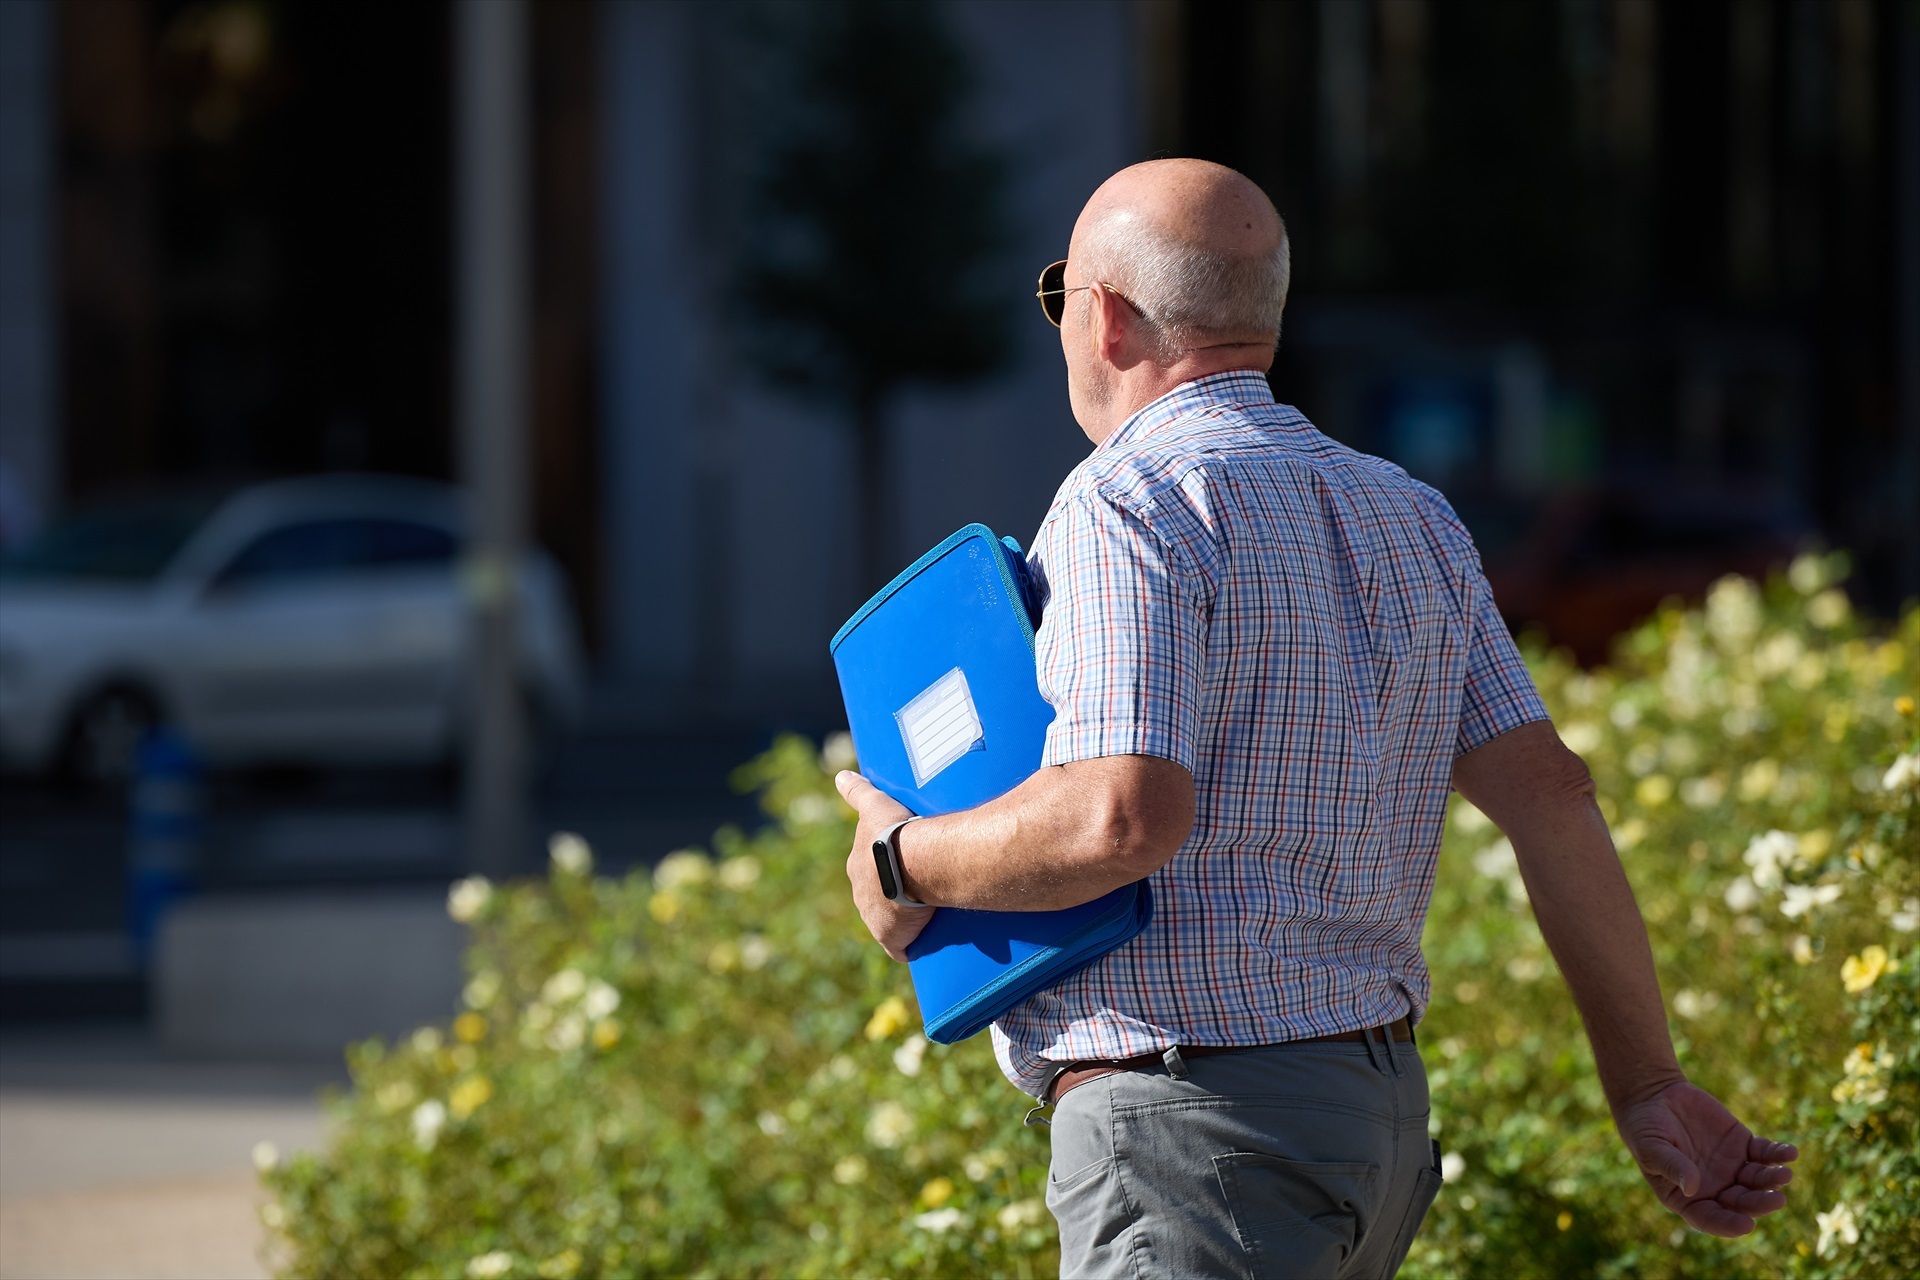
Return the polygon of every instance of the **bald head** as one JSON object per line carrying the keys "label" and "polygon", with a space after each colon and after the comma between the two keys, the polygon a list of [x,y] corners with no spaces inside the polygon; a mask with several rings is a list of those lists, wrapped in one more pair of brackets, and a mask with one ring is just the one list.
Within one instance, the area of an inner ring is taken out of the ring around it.
{"label": "bald head", "polygon": [[1267,196],[1245,176],[1224,166],[1194,159],[1165,159],[1133,165],[1111,176],[1092,196],[1075,225],[1068,255],[1077,276],[1103,280],[1131,302],[1153,329],[1163,357],[1205,348],[1277,344],[1291,268],[1284,224]]}

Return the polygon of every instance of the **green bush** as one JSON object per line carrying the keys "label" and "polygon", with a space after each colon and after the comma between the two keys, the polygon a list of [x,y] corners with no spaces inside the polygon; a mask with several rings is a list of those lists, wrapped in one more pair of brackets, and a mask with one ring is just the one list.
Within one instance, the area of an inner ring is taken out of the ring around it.
{"label": "green bush", "polygon": [[[462,881],[448,906],[474,930],[464,1008],[448,1026],[350,1049],[353,1080],[328,1149],[268,1168],[265,1216],[284,1273],[321,1276],[1052,1276],[1055,1228],[1043,1205],[1047,1131],[1020,1124],[1028,1101],[1000,1077],[985,1037],[947,1048],[920,1037],[907,975],[871,945],[849,904],[843,868],[852,828],[829,777],[851,762],[843,735],[822,750],[791,736],[739,772],[775,821],[754,835],[723,829],[709,853],[686,850],[620,880],[594,878],[585,846],[559,836],[547,880],[501,887]],[[1870,636],[1833,582],[1843,561],[1806,558],[1764,586],[1727,578],[1697,611],[1668,607],[1622,640],[1609,669],[1582,673],[1556,654],[1532,657],[1560,731],[1589,761],[1651,933],[1683,1067],[1759,1131],[1802,1146],[1788,1208],[1737,1242],[1690,1233],[1648,1191],[1612,1128],[1577,1015],[1528,910],[1510,847],[1476,810],[1454,802],[1425,941],[1436,992],[1421,1037],[1449,1179],[1410,1256],[1406,1276],[1875,1276],[1920,1273],[1920,1066],[1913,1049],[1920,1026],[1920,722],[1912,703],[1920,662],[1920,608],[1910,609],[1891,636]]]}

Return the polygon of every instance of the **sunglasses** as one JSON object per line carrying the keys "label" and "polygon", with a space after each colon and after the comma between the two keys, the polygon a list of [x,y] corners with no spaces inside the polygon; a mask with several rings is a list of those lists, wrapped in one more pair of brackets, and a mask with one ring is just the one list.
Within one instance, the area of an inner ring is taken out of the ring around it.
{"label": "sunglasses", "polygon": [[[1095,285],[1066,287],[1064,283],[1067,261],[1063,259],[1050,264],[1040,273],[1036,294],[1044,315],[1055,328],[1060,327],[1063,320],[1066,296],[1072,293],[1090,289]],[[1137,306],[1102,282],[1096,282],[1122,300],[1137,315],[1142,314]]]}

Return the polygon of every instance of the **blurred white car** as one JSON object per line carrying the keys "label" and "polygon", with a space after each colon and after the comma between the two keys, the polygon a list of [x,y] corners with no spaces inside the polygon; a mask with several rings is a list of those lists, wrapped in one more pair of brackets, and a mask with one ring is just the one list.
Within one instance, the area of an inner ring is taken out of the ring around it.
{"label": "blurred white car", "polygon": [[[462,734],[465,671],[473,648],[473,627],[459,572],[465,528],[459,491],[444,485],[393,477],[324,476],[256,485],[209,503],[183,499],[109,508],[59,524],[0,564],[0,763],[32,771],[61,770],[81,779],[107,782],[127,774],[139,739],[156,724],[170,724],[212,764],[431,764],[457,758]],[[583,677],[576,626],[561,574],[547,556],[534,552],[521,569],[519,646],[524,705],[541,728],[564,728],[579,717]]]}

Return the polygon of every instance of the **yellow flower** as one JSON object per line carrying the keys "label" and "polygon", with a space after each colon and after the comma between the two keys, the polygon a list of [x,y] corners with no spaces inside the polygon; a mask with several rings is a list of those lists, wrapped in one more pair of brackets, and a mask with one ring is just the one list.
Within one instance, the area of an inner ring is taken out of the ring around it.
{"label": "yellow flower", "polygon": [[622,1037],[622,1031],[619,1023],[610,1018],[604,1018],[595,1023],[592,1033],[592,1042],[596,1048],[604,1051],[611,1048],[618,1043]]}
{"label": "yellow flower", "polygon": [[1636,799],[1641,806],[1649,808],[1659,807],[1672,797],[1674,790],[1674,784],[1668,776],[1661,774],[1651,774],[1641,780],[1636,787]]}
{"label": "yellow flower", "polygon": [[1890,961],[1886,950],[1882,945],[1874,944],[1866,947],[1857,955],[1849,956],[1843,963],[1841,971],[1844,985],[1848,993],[1857,994],[1871,988],[1883,973],[1897,971],[1897,962]]}
{"label": "yellow flower", "polygon": [[1902,694],[1895,698],[1893,704],[1895,712],[1902,716],[1910,716],[1915,714],[1916,708],[1914,696]]}
{"label": "yellow flower", "polygon": [[475,1044],[484,1039],[487,1029],[487,1020],[477,1012],[467,1011],[455,1018],[451,1027],[455,1037],[464,1043]]}
{"label": "yellow flower", "polygon": [[1563,1232],[1569,1230],[1573,1222],[1573,1216],[1570,1211],[1562,1210],[1558,1215],[1556,1221],[1556,1225],[1559,1230]]}
{"label": "yellow flower", "polygon": [[661,891],[654,894],[649,898],[648,909],[650,916],[658,923],[665,925],[670,924],[681,914],[681,900],[670,891]]}
{"label": "yellow flower", "polygon": [[836,1183],[846,1186],[854,1185],[864,1180],[867,1173],[867,1163],[864,1158],[858,1155],[848,1155],[837,1161],[831,1174]]}
{"label": "yellow flower", "polygon": [[470,1076],[458,1083],[451,1091],[448,1098],[448,1111],[455,1120],[464,1120],[493,1096],[493,1086],[485,1076]]}
{"label": "yellow flower", "polygon": [[543,1261],[538,1265],[536,1274],[543,1280],[571,1280],[578,1274],[583,1260],[581,1254],[575,1249],[569,1248]]}
{"label": "yellow flower", "polygon": [[873,1041],[889,1038],[910,1026],[910,1012],[904,1001],[899,996],[889,996],[876,1007],[865,1028],[866,1039]]}
{"label": "yellow flower", "polygon": [[1811,940],[1807,935],[1801,934],[1794,937],[1791,944],[1791,954],[1796,964],[1804,966],[1812,963],[1816,956]]}
{"label": "yellow flower", "polygon": [[920,1191],[919,1204],[927,1208],[938,1208],[951,1198],[957,1188],[949,1177],[939,1176],[927,1182]]}

